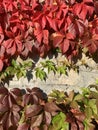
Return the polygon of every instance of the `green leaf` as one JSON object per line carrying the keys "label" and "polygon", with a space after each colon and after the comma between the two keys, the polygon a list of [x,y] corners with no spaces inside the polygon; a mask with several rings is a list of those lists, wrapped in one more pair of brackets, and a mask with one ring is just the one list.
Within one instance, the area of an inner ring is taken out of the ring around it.
{"label": "green leaf", "polygon": [[24,73],[20,72],[16,74],[17,78],[19,79],[24,75],[22,74]]}
{"label": "green leaf", "polygon": [[91,90],[90,96],[89,94],[90,98],[98,99],[98,92],[92,91]]}
{"label": "green leaf", "polygon": [[36,69],[36,73],[35,73],[37,78],[39,78],[39,71],[40,70]]}
{"label": "green leaf", "polygon": [[52,93],[49,94],[49,98],[54,100],[55,99],[56,99],[56,103],[63,103],[65,100],[66,96],[64,92],[65,91],[61,91],[61,92],[58,90],[52,90]]}
{"label": "green leaf", "polygon": [[25,115],[24,111],[21,111],[21,117],[19,123],[20,124],[24,123],[25,119]]}
{"label": "green leaf", "polygon": [[60,66],[57,68],[57,72],[60,74],[66,74],[66,66]]}
{"label": "green leaf", "polygon": [[83,96],[81,94],[77,94],[74,98],[74,100],[79,101],[83,100]]}
{"label": "green leaf", "polygon": [[70,104],[71,107],[74,108],[78,109],[79,106],[77,102],[73,100]]}
{"label": "green leaf", "polygon": [[68,96],[71,102],[73,99],[75,94],[73,89],[72,91],[70,91]]}
{"label": "green leaf", "polygon": [[15,66],[16,64],[16,62],[13,58],[12,60],[12,65]]}
{"label": "green leaf", "polygon": [[16,61],[16,60],[13,59],[11,63],[14,68],[18,68],[19,66]]}
{"label": "green leaf", "polygon": [[52,121],[52,125],[50,125],[49,130],[68,130],[69,128],[69,123],[65,121],[66,119],[66,115],[63,113],[61,112],[58,114],[54,117],[53,117]]}
{"label": "green leaf", "polygon": [[26,61],[27,62],[24,62],[23,66],[25,67],[23,68],[28,68],[32,67],[33,63],[32,61]]}
{"label": "green leaf", "polygon": [[96,79],[96,83],[98,86],[98,79]]}
{"label": "green leaf", "polygon": [[85,127],[85,129],[83,130],[94,130],[95,126],[91,123],[91,120],[89,120],[86,118],[83,122],[83,123]]}
{"label": "green leaf", "polygon": [[36,69],[36,73],[35,73],[37,78],[40,78],[41,80],[45,80],[47,76],[45,71],[43,69],[37,68]]}
{"label": "green leaf", "polygon": [[16,70],[13,66],[9,66],[6,70],[7,74],[13,76],[14,75]]}
{"label": "green leaf", "polygon": [[91,119],[93,115],[93,113],[91,107],[86,107],[85,110],[85,114],[87,119]]}
{"label": "green leaf", "polygon": [[96,103],[96,99],[91,99],[90,101],[89,99],[88,106],[91,107],[92,110],[94,114],[97,114],[97,108]]}
{"label": "green leaf", "polygon": [[85,97],[84,96],[83,103],[86,105],[84,106],[88,106],[89,99]]}
{"label": "green leaf", "polygon": [[5,71],[3,75],[5,76],[3,77],[7,77],[8,75],[9,74]]}
{"label": "green leaf", "polygon": [[46,65],[46,63],[44,62],[40,62],[40,63],[44,68]]}
{"label": "green leaf", "polygon": [[97,112],[98,114],[98,99],[96,99],[96,102]]}
{"label": "green leaf", "polygon": [[88,97],[90,93],[90,88],[82,88],[82,94],[84,97]]}
{"label": "green leaf", "polygon": [[52,71],[55,72],[56,70],[54,66],[48,66],[48,72],[49,74],[51,70]]}
{"label": "green leaf", "polygon": [[45,74],[41,72],[39,75],[39,78],[42,80],[44,80],[45,76]]}
{"label": "green leaf", "polygon": [[56,70],[56,68],[54,62],[50,61],[51,60],[46,60],[46,62],[41,62],[41,64],[43,67],[48,69],[48,73],[51,71],[55,72]]}

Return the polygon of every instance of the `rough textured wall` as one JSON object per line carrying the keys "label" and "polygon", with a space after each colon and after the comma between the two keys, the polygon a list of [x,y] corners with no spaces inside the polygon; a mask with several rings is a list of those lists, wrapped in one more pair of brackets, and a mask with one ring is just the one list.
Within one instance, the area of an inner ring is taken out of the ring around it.
{"label": "rough textured wall", "polygon": [[96,69],[89,69],[84,66],[80,66],[79,71],[79,73],[78,73],[71,69],[68,73],[68,75],[62,75],[56,74],[56,75],[52,72],[49,74],[47,79],[45,80],[47,81],[41,81],[40,79],[36,79],[36,77],[34,77],[29,81],[28,82],[27,78],[21,78],[20,80],[16,80],[18,79],[14,77],[12,81],[10,81],[10,85],[9,83],[10,88],[17,87],[24,89],[24,88],[29,87],[38,87],[45,91],[47,93],[52,92],[50,91],[54,89],[65,90],[69,91],[71,90],[80,91],[81,86],[82,87],[86,87],[91,84],[95,84],[96,79],[98,79],[98,71],[97,67]]}
{"label": "rough textured wall", "polygon": [[[32,71],[33,75],[33,77],[30,77],[32,76],[28,74],[28,78],[22,78],[18,80],[15,76],[9,83],[9,86],[7,83],[6,86],[10,88],[8,89],[18,87],[22,89],[26,88],[27,87],[38,87],[45,91],[46,93],[50,93],[53,89],[65,90],[69,91],[71,90],[80,91],[81,87],[88,87],[88,85],[93,84],[95,84],[96,80],[97,78],[98,80],[98,65],[93,59],[88,57],[83,54],[81,59],[76,62],[76,66],[78,66],[79,67],[78,72],[74,71],[73,69],[67,70],[67,75],[61,74],[63,75],[57,74],[52,73],[54,72],[50,72],[49,75],[47,71],[47,76],[46,81],[41,81],[40,79],[36,79],[36,76],[34,75],[34,71]],[[46,57],[46,59],[39,58],[41,59],[37,60],[36,61],[36,67],[40,67],[40,62],[41,62],[45,61],[49,59],[55,63],[56,65],[58,61],[59,63],[59,64],[66,61],[66,58],[60,54],[56,57],[54,56],[50,58],[51,57]],[[82,64],[84,63],[85,65]],[[27,80],[30,79],[29,81]]]}

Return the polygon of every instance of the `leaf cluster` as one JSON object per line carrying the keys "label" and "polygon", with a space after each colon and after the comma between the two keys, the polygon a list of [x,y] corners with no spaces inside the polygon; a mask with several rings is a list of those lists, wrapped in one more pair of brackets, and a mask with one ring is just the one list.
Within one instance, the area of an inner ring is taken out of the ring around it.
{"label": "leaf cluster", "polygon": [[70,67],[67,65],[59,65],[50,60],[46,60],[45,62],[40,62],[40,67],[36,67],[35,70],[36,77],[41,79],[42,80],[46,80],[47,76],[47,72],[49,74],[51,71],[55,73],[62,74],[66,74],[67,71],[66,70],[67,67]]}
{"label": "leaf cluster", "polygon": [[4,71],[0,72],[0,80],[5,80],[7,78],[11,78],[9,77],[13,78],[11,77],[16,76],[18,79],[22,77],[26,77],[27,73],[28,70],[32,68],[33,64],[32,61],[26,60],[27,61],[22,61],[21,63],[16,60],[13,59],[10,66],[7,67]]}
{"label": "leaf cluster", "polygon": [[[72,66],[74,70],[75,69],[76,69],[75,65],[72,65],[68,63],[67,65],[67,63],[65,64],[66,63],[59,65],[59,64],[54,62],[51,60],[46,60],[42,62],[38,63],[38,66],[35,62],[34,64],[33,61],[28,59],[26,60],[22,60],[21,58],[19,59],[20,61],[12,59],[11,65],[7,67],[4,71],[0,72],[0,79],[1,81],[5,81],[8,78],[13,78],[15,75],[19,80],[19,78],[28,76],[28,73],[30,69],[30,73],[32,76],[36,76],[36,78],[40,78],[42,80],[46,80],[47,76],[47,74],[51,73],[49,72],[54,72],[54,74],[57,73],[61,75],[62,74],[66,74],[68,69],[70,69]],[[34,66],[35,65],[37,66]],[[33,72],[35,73],[32,73]]]}
{"label": "leaf cluster", "polygon": [[[16,58],[14,57],[20,56],[23,58],[27,58],[32,55],[38,55],[39,57],[43,57],[53,50],[57,49],[57,48],[69,59],[70,59],[74,56],[78,55],[81,51],[79,51],[85,48],[87,48],[85,50],[91,54],[96,53],[98,50],[98,13],[97,6],[98,8],[98,3],[97,1],[89,0],[56,0],[45,0],[41,3],[40,0],[11,0],[7,1],[5,0],[1,0],[0,5],[0,71],[2,71],[12,64],[10,59]],[[59,69],[62,71],[64,70]],[[52,69],[54,68],[49,68]]]}
{"label": "leaf cluster", "polygon": [[3,86],[0,87],[0,129],[3,130],[97,130],[98,126],[97,119],[98,121],[98,86],[96,85],[91,85],[87,88],[83,88],[82,92],[80,93],[76,93],[72,91],[68,93],[63,91],[55,90],[49,95],[48,96],[40,89],[36,87],[35,87],[31,89],[27,88],[28,89],[23,92],[20,88],[16,88],[9,90]]}

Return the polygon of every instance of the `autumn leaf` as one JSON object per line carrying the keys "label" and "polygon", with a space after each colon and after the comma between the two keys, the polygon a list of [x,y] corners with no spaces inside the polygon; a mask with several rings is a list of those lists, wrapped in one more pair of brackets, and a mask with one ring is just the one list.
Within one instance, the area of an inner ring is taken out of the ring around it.
{"label": "autumn leaf", "polygon": [[3,67],[4,64],[2,60],[0,58],[0,71],[2,71]]}
{"label": "autumn leaf", "polygon": [[64,40],[60,47],[61,47],[62,53],[66,53],[68,51],[70,44],[69,40],[68,39],[64,39]]}

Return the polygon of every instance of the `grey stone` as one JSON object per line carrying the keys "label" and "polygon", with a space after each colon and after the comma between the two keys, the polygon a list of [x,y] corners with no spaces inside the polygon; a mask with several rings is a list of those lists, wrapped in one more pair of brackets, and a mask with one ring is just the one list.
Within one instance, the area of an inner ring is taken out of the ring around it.
{"label": "grey stone", "polygon": [[[67,70],[67,75],[61,74],[63,75],[57,74],[52,73],[54,72],[50,72],[49,75],[46,69],[47,76],[46,81],[41,81],[40,79],[36,79],[36,76],[33,74],[36,72],[32,71],[33,75],[33,79],[32,77],[30,81],[29,82],[27,78],[22,78],[18,80],[15,76],[9,83],[9,85],[6,84],[6,87],[10,88],[9,89],[13,88],[18,87],[22,89],[26,89],[27,87],[31,88],[33,87],[37,87],[41,88],[44,92],[49,93],[54,89],[62,90],[67,91],[73,90],[76,91],[81,91],[82,86],[83,87],[87,87],[91,84],[95,84],[96,79],[98,79],[98,64],[95,63],[92,59],[87,57],[83,54],[82,58],[75,64],[78,66],[79,66],[79,72],[74,71],[73,69]],[[64,63],[68,63],[67,59],[63,56],[60,54],[59,53],[58,57],[53,56],[51,59],[54,63],[60,65]],[[45,59],[40,58],[36,64],[35,68],[36,67],[40,67],[41,64],[39,63],[41,62],[49,59],[49,57],[45,57],[47,58]],[[29,73],[28,76],[30,76]],[[85,65],[82,64],[84,63]]]}
{"label": "grey stone", "polygon": [[42,89],[44,92],[49,93],[54,89],[62,90],[67,91],[73,90],[76,91],[80,91],[81,89],[81,87],[88,87],[88,85],[93,84],[95,84],[96,79],[98,79],[98,71],[97,69],[93,70],[89,70],[82,66],[81,68],[80,66],[79,73],[75,72],[72,68],[68,73],[68,75],[63,75],[65,74],[61,75],[52,73],[54,72],[49,73],[48,77],[47,77],[46,81],[42,81],[39,79],[34,78],[29,81],[28,82],[27,78],[22,78],[18,80],[14,77],[15,78],[11,81],[10,82],[9,87],[11,88],[16,87],[20,87],[18,88],[24,89],[28,87],[30,88],[34,87],[38,87]]}

